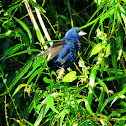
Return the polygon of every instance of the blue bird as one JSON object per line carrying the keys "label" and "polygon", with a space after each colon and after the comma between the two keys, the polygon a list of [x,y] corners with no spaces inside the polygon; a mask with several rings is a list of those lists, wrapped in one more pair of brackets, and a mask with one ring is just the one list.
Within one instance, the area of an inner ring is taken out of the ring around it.
{"label": "blue bird", "polygon": [[50,48],[46,50],[42,53],[40,53],[37,55],[37,59],[38,58],[43,55],[46,57],[47,57],[48,65],[51,69],[54,69],[58,67],[59,68],[63,67],[64,68],[68,67],[73,63],[77,56],[77,53],[81,46],[80,39],[83,35],[86,35],[86,33],[76,27],[73,27],[75,28],[71,28],[68,32],[66,32],[65,36],[62,40],[62,41],[55,42]]}

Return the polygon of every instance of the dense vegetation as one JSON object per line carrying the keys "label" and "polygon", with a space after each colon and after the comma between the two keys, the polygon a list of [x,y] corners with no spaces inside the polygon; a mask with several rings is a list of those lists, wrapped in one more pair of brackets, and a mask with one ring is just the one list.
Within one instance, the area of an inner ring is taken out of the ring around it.
{"label": "dense vegetation", "polygon": [[[89,126],[87,125],[96,126],[102,125],[109,126],[122,126],[126,125],[126,49],[126,43],[125,39],[126,29],[126,0],[57,0],[37,0],[37,4],[32,0],[26,1],[28,0],[2,0],[0,3],[0,44],[1,42],[0,51],[0,126],[10,125],[14,126],[19,125],[25,125],[36,126],[40,125],[49,126]],[[64,71],[63,68],[59,73],[55,71],[51,71],[48,66],[47,61],[41,56],[33,66],[32,69],[30,67],[37,54],[50,46],[51,42],[61,39],[64,35],[71,27],[78,27],[88,34],[82,38],[81,45],[82,45],[75,62],[69,68]],[[50,38],[44,33],[38,20],[38,17],[41,17],[37,15],[34,7],[38,8],[43,20],[49,34]],[[31,9],[27,6],[30,5]],[[36,19],[36,23],[32,23],[35,21]],[[35,18],[33,19],[33,14]]]}

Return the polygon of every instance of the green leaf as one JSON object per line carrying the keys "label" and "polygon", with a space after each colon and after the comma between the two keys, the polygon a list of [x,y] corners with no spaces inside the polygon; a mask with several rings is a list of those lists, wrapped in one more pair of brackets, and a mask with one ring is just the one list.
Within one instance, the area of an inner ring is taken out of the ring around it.
{"label": "green leaf", "polygon": [[28,75],[25,77],[23,78],[28,78],[32,73],[33,75],[33,73],[38,67],[38,65],[39,67],[42,62],[44,58],[42,56],[37,59],[38,60],[33,61],[33,63],[32,67],[33,67],[31,71],[29,71]]}
{"label": "green leaf", "polygon": [[34,124],[34,126],[38,126],[44,117],[47,112],[48,112],[49,108],[49,106],[45,104],[44,104],[36,120]]}
{"label": "green leaf", "polygon": [[84,126],[89,126],[89,124],[87,120],[84,124]]}
{"label": "green leaf", "polygon": [[13,46],[6,51],[4,57],[7,56],[11,55],[21,48],[23,45],[24,44],[17,44]]}
{"label": "green leaf", "polygon": [[126,3],[126,0],[121,0],[125,3]]}
{"label": "green leaf", "polygon": [[48,95],[47,98],[47,102],[49,106],[54,112],[58,113],[58,112],[54,106],[54,104],[53,99],[51,95]]}
{"label": "green leaf", "polygon": [[13,30],[8,30],[7,32],[0,34],[0,40],[1,38],[12,37],[16,37],[14,38],[19,37],[20,39],[20,40],[23,44],[28,46],[29,48],[29,39],[27,35],[20,29],[17,29]]}
{"label": "green leaf", "polygon": [[123,95],[124,95],[126,91],[126,86],[123,90],[118,93],[119,94],[115,96],[113,101],[112,102],[110,106],[112,106],[113,103],[117,100]]}
{"label": "green leaf", "polygon": [[77,27],[80,29],[86,28],[87,27],[93,24],[98,21],[100,17],[97,18],[92,21],[81,27]]}
{"label": "green leaf", "polygon": [[30,4],[33,4],[31,5],[39,9],[41,13],[46,13],[46,12],[40,5],[36,3],[32,0],[29,0]]}
{"label": "green leaf", "polygon": [[30,77],[27,82],[27,84],[31,84],[29,83],[34,79],[36,75],[42,74],[42,71],[45,69],[41,67],[35,71]]}
{"label": "green leaf", "polygon": [[27,33],[29,37],[30,41],[30,45],[32,42],[32,35],[28,27],[24,22],[19,19],[18,20],[15,16],[14,18],[24,29]]}
{"label": "green leaf", "polygon": [[62,126],[62,125],[65,115],[69,113],[67,109],[65,108],[59,113],[58,118],[60,118],[61,116],[60,122],[60,126]]}
{"label": "green leaf", "polygon": [[77,79],[76,72],[77,71],[71,71],[70,73],[66,74],[62,80],[62,82],[72,82]]}
{"label": "green leaf", "polygon": [[94,85],[97,72],[98,68],[98,64],[97,64],[93,66],[91,70],[89,83],[90,87],[89,86],[88,99],[90,106],[92,104],[93,94],[93,89]]}
{"label": "green leaf", "polygon": [[27,84],[20,84],[15,90],[13,94],[12,93],[12,97],[22,88],[27,86]]}
{"label": "green leaf", "polygon": [[[118,79],[126,77],[126,75],[124,74],[122,75],[120,75],[108,77],[103,79],[103,81],[109,81],[118,80]],[[117,74],[116,71],[115,73]]]}
{"label": "green leaf", "polygon": [[106,48],[105,46],[106,54],[106,56],[107,58],[110,54],[110,44],[107,44]]}
{"label": "green leaf", "polygon": [[[119,4],[119,8],[121,12],[121,16],[123,19],[125,27],[126,27],[126,12],[124,8],[120,5]],[[125,0],[125,1],[126,1],[126,0]]]}
{"label": "green leaf", "polygon": [[84,101],[85,102],[85,106],[88,112],[95,117],[96,117],[95,113],[93,112],[90,106],[90,104],[87,99],[83,98],[79,100],[80,102]]}
{"label": "green leaf", "polygon": [[[21,77],[25,76],[24,75],[28,70],[32,64],[32,60],[29,60],[22,68],[17,74],[12,81],[9,88],[9,91],[11,91],[15,85],[16,83],[17,85],[17,83],[21,78]],[[0,96],[6,95],[8,92],[8,90],[4,92],[5,93],[0,94]]]}
{"label": "green leaf", "polygon": [[[118,44],[119,49],[118,50],[118,56],[117,60],[120,60],[120,58],[122,54],[123,50],[123,46],[124,42],[125,33],[122,27],[121,26],[117,29],[119,30],[116,30],[115,34],[116,32],[116,41]],[[121,34],[120,35],[120,33],[121,33]]]}
{"label": "green leaf", "polygon": [[110,16],[114,14],[115,10],[115,7],[112,7],[108,9],[105,14],[101,15],[100,20],[100,24],[102,24],[105,19],[110,17]]}
{"label": "green leaf", "polygon": [[46,78],[48,77],[44,77],[43,79],[45,83],[53,83],[53,80],[51,79]]}
{"label": "green leaf", "polygon": [[11,34],[14,32],[12,30],[8,30],[7,32],[0,34],[0,40],[2,38],[15,36]]}
{"label": "green leaf", "polygon": [[6,11],[5,11],[4,15],[5,14],[12,11],[13,10],[19,7],[20,5],[21,7],[21,3],[19,4],[17,4],[11,7]]}
{"label": "green leaf", "polygon": [[126,102],[123,101],[119,104],[122,106],[126,108]]}
{"label": "green leaf", "polygon": [[115,97],[110,97],[112,98],[107,99],[102,106],[101,110],[100,111],[101,114],[103,110],[107,104],[113,100],[114,100]]}
{"label": "green leaf", "polygon": [[[28,111],[30,114],[34,108],[36,112],[40,111],[41,107],[46,103],[42,104],[38,104],[43,98],[43,97],[42,93],[40,96],[40,92],[37,90],[36,89],[33,100],[32,101],[29,106]],[[39,105],[39,107],[37,106]],[[31,85],[32,87],[32,84]],[[34,85],[34,84],[33,83],[33,85]],[[40,105],[41,105],[41,106],[40,107]]]}
{"label": "green leaf", "polygon": [[99,78],[97,78],[97,79],[99,83],[103,88],[108,95],[108,89],[106,85],[103,81],[104,80],[102,80]]}
{"label": "green leaf", "polygon": [[103,87],[101,90],[100,97],[98,99],[99,105],[98,103],[97,112],[98,113],[102,114],[100,113],[104,100],[105,96],[105,92]]}
{"label": "green leaf", "polygon": [[32,0],[29,0],[30,4],[33,4],[31,5],[37,8],[38,8],[41,13],[46,13],[46,12],[40,5],[36,3]]}
{"label": "green leaf", "polygon": [[[90,22],[97,13],[99,13],[100,10],[104,8],[104,7],[108,2],[110,0],[106,0],[101,4],[100,5],[98,8],[93,14],[88,21],[88,24]],[[106,9],[106,8],[105,7],[105,9]]]}
{"label": "green leaf", "polygon": [[36,32],[38,40],[41,41],[41,34],[39,29],[36,29]]}
{"label": "green leaf", "polygon": [[95,26],[99,20],[98,19],[96,20],[95,21],[93,25],[90,30],[89,35],[88,33],[88,38],[90,41],[90,37],[93,30]]}
{"label": "green leaf", "polygon": [[25,50],[14,54],[7,57],[7,58],[12,57],[18,55],[24,54],[27,53],[36,52],[40,52],[40,50],[36,49],[27,49],[29,50]]}
{"label": "green leaf", "polygon": [[101,43],[99,43],[95,45],[91,51],[90,57],[93,57],[91,56],[95,55],[101,51],[102,49],[103,48]]}
{"label": "green leaf", "polygon": [[15,36],[15,37],[19,37],[21,42],[29,47],[30,47],[29,43],[29,39],[26,33],[24,32],[20,29],[17,29],[13,31]]}
{"label": "green leaf", "polygon": [[49,90],[50,95],[51,94],[53,90],[53,87],[54,83],[52,79],[47,79],[49,78],[45,77],[43,79],[45,83],[50,83],[50,86],[48,86]]}
{"label": "green leaf", "polygon": [[33,126],[35,125],[33,124],[28,121],[24,119],[23,119],[28,125]]}

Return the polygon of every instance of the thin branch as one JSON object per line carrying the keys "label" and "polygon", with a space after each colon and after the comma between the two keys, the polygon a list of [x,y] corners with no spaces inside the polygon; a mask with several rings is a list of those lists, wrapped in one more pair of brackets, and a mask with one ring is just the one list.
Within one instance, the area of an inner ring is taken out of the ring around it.
{"label": "thin branch", "polygon": [[[45,41],[41,32],[36,21],[31,9],[29,4],[28,0],[25,0],[25,5],[31,20],[35,28],[37,34],[37,29],[39,31],[41,39],[40,38],[40,42],[42,43],[42,46],[45,42]],[[45,50],[49,48],[48,47],[46,44],[44,47]]]}
{"label": "thin branch", "polygon": [[[47,30],[47,28],[46,28],[40,13],[39,9],[35,7],[35,10],[39,20],[39,22],[41,26],[46,37],[48,41],[51,41],[51,39]],[[50,44],[52,47],[53,43],[53,42],[51,42]],[[36,0],[32,0],[35,2],[36,4]]]}

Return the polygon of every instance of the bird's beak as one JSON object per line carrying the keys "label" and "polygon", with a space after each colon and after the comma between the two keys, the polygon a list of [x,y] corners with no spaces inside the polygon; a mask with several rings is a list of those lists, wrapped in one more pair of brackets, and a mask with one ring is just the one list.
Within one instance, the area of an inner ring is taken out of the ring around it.
{"label": "bird's beak", "polygon": [[87,34],[88,33],[84,32],[82,30],[78,33],[80,37]]}

